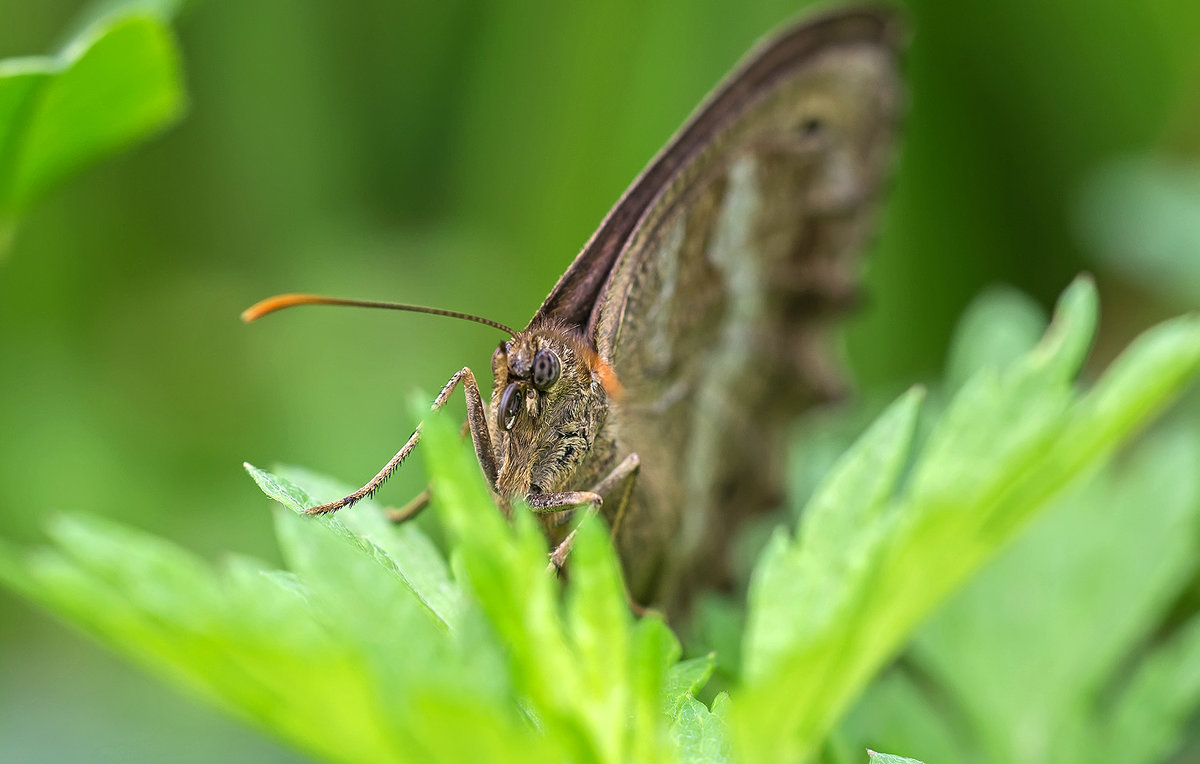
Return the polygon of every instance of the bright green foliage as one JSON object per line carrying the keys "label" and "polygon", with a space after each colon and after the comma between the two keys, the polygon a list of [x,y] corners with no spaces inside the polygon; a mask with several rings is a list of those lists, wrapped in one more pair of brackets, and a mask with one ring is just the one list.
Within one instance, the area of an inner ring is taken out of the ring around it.
{"label": "bright green foliage", "polygon": [[180,116],[184,107],[184,93],[177,47],[171,32],[159,14],[128,10],[102,17],[55,56],[0,60],[0,244],[4,243],[22,209],[51,186],[90,163],[164,128]]}
{"label": "bright green foliage", "polygon": [[[1094,475],[1070,492],[920,630],[903,666],[873,685],[845,726],[845,736],[919,754],[928,760],[1000,762],[1152,762],[1166,759],[1180,745],[1190,716],[1200,703],[1200,620],[1193,613],[1184,620],[1167,616],[1200,568],[1200,481],[1195,470],[1200,454],[1196,433],[1175,426],[1152,433],[1125,459]],[[987,317],[1004,324],[1030,311],[1013,297],[996,295],[976,305],[963,323],[983,328]],[[972,345],[974,358],[1006,356],[1005,344],[965,330],[958,343]],[[957,347],[952,365],[968,357]],[[916,666],[920,680],[914,683],[911,668]]]}
{"label": "bright green foliage", "polygon": [[712,731],[682,715],[691,695],[711,671],[711,660],[681,663],[667,676],[679,655],[679,644],[662,622],[651,617],[635,622],[627,606],[616,560],[599,521],[584,523],[573,553],[572,583],[564,598],[558,582],[548,573],[544,544],[527,511],[509,526],[478,482],[478,469],[446,420],[430,420],[424,445],[432,463],[437,507],[453,541],[453,574],[428,539],[412,526],[392,526],[370,501],[337,517],[303,517],[299,509],[345,493],[345,489],[297,470],[290,473],[305,482],[312,495],[290,480],[247,466],[261,488],[287,508],[277,510],[277,531],[289,571],[261,571],[255,563],[236,559],[217,572],[170,545],[92,519],[62,520],[51,528],[61,551],[45,551],[20,560],[14,552],[0,556],[0,577],[135,659],[315,755],[339,761],[670,761],[676,735],[712,749]]}
{"label": "bright green foliage", "polygon": [[[527,511],[506,522],[491,501],[470,451],[444,417],[429,417],[424,439],[438,518],[448,534],[449,562],[415,525],[392,526],[371,501],[332,517],[303,517],[301,508],[345,494],[345,487],[293,468],[278,475],[247,467],[264,492],[278,501],[277,530],[288,571],[263,571],[256,562],[236,558],[216,570],[171,545],[97,520],[63,518],[50,527],[57,549],[26,554],[0,548],[0,579],[151,669],[317,757],[339,761],[789,761],[813,758],[882,665],[900,650],[921,621],[1082,473],[1095,467],[1200,369],[1200,320],[1169,321],[1143,336],[1090,391],[1080,394],[1071,382],[1090,342],[1096,311],[1094,288],[1082,279],[1067,290],[1045,339],[1026,353],[1018,352],[1033,323],[1008,334],[992,332],[996,353],[954,354],[967,381],[915,448],[922,391],[902,395],[842,457],[807,504],[795,540],[779,531],[759,559],[751,588],[740,683],[707,706],[694,697],[714,670],[713,654],[682,661],[675,636],[655,617],[635,619],[627,606],[614,554],[598,521],[583,523],[565,588],[546,570],[546,545]],[[894,714],[860,715],[877,726],[853,728],[876,740],[895,723],[914,731],[913,746],[969,759],[991,744],[998,760],[1029,760],[1028,740],[1013,733],[1034,721],[1062,736],[1057,746],[1085,745],[1094,757],[1116,750],[1138,758],[1167,752],[1200,690],[1200,630],[1190,622],[1141,664],[1103,715],[1109,737],[1081,740],[1085,693],[1106,680],[1190,571],[1196,541],[1178,530],[1198,501],[1195,475],[1181,480],[1164,524],[1147,529],[1104,508],[1141,501],[1196,460],[1195,447],[1173,441],[1137,456],[1128,482],[1118,472],[1076,489],[1038,527],[1050,540],[1014,547],[1015,560],[980,579],[981,592],[1021,592],[1053,580],[1062,594],[997,611],[982,594],[957,599],[921,633],[912,653],[956,698],[984,741],[964,749],[912,684],[889,674],[866,695]],[[1020,654],[1009,634],[1034,642],[1047,620],[1063,624],[1031,669],[1058,689],[1029,708],[1021,682],[990,661]],[[1136,550],[1118,552],[1100,577],[1101,555],[1128,538],[1135,549],[1160,548],[1157,570],[1142,579],[1125,575]],[[1062,533],[1090,522],[1106,529],[1060,555]],[[841,761],[862,761],[862,747],[851,744]],[[1069,603],[1069,614],[1045,610],[1050,602]],[[912,761],[871,752],[874,762]]]}
{"label": "bright green foliage", "polygon": [[[1176,422],[1172,427],[1149,434],[1128,457],[1092,475],[1062,498],[920,630],[902,664],[872,684],[840,731],[845,751],[878,745],[915,754],[929,761],[1031,762],[1150,762],[1165,760],[1183,741],[1189,717],[1200,701],[1200,621],[1167,616],[1198,571],[1200,485],[1193,466],[1200,460],[1200,441]],[[1039,329],[1028,299],[995,291],[976,302],[963,321],[951,359],[951,376],[961,378],[983,366],[1007,362],[1021,342],[1032,347]],[[1025,325],[1024,337],[998,328]]]}
{"label": "bright green foliage", "polygon": [[[795,541],[779,533],[760,559],[750,593],[743,692],[735,697],[733,721],[739,747],[747,760],[792,760],[812,753],[876,671],[897,652],[912,629],[1079,474],[1098,463],[1195,373],[1200,360],[1200,319],[1188,318],[1167,322],[1140,338],[1090,391],[1081,395],[1070,384],[1087,350],[1096,322],[1096,295],[1090,281],[1081,278],[1064,293],[1053,323],[1040,344],[1006,368],[984,367],[966,383],[933,426],[917,455],[910,454],[918,393],[900,399],[842,459],[806,507]],[[896,490],[902,467],[911,461],[906,482]]]}
{"label": "bright green foliage", "polygon": [[901,757],[889,754],[880,753],[873,751],[868,751],[869,757],[869,764],[923,764],[915,759]]}
{"label": "bright green foliage", "polygon": [[[1144,656],[1135,657],[1138,645],[1155,641],[1154,628],[1196,570],[1200,541],[1194,532],[1200,519],[1200,484],[1195,471],[1200,452],[1193,439],[1168,432],[1139,448],[1133,459],[1095,477],[1069,494],[921,630],[909,658],[953,700],[956,712],[935,714],[942,724],[962,719],[970,759],[1000,762],[1158,762],[1172,752],[1183,724],[1200,699],[1200,619],[1193,619]],[[967,754],[961,745],[935,752],[946,759],[961,759]],[[895,745],[886,729],[873,731]],[[935,759],[931,748],[921,748],[922,756]],[[889,712],[875,708],[881,719]]]}

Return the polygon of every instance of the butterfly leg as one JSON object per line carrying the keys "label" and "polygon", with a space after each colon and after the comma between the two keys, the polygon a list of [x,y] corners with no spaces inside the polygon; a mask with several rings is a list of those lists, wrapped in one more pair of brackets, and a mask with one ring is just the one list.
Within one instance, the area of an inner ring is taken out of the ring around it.
{"label": "butterfly leg", "polygon": [[[550,494],[537,494],[529,497],[530,506],[539,514],[571,510],[579,506],[584,506],[588,515],[596,514],[601,506],[603,495],[616,500],[616,509],[613,517],[611,535],[615,536],[630,500],[635,479],[640,466],[640,460],[637,454],[630,454],[589,492],[566,492]],[[563,567],[576,538],[577,529],[573,529],[551,552],[548,570],[557,571]],[[539,506],[535,508],[532,500],[536,499]]]}
{"label": "butterfly leg", "polygon": [[[487,415],[477,383],[470,369],[465,367],[450,378],[431,406],[431,410],[436,411],[443,407],[459,383],[463,383],[467,407],[467,421],[478,461],[490,485],[494,486],[498,470],[487,424]],[[306,509],[306,514],[323,514],[345,508],[374,493],[399,466],[420,440],[422,428],[419,424],[405,444],[374,477],[360,489],[336,501]]]}
{"label": "butterfly leg", "polygon": [[414,518],[430,504],[431,492],[428,485],[424,490],[401,508],[387,508],[386,513],[389,520],[393,523],[398,524],[406,522]]}
{"label": "butterfly leg", "polygon": [[[429,505],[431,497],[431,486],[427,484],[425,488],[420,493],[401,508],[387,508],[385,512],[390,522],[397,524],[403,523],[413,519]],[[460,438],[464,438],[471,432],[469,422],[465,420],[460,430]]]}
{"label": "butterfly leg", "polygon": [[629,505],[638,472],[640,468],[640,457],[635,453],[631,453],[598,484],[593,490],[601,495],[610,497],[609,502],[612,506],[612,495],[617,497],[616,509],[613,514],[611,525],[610,538],[616,538],[626,511]]}

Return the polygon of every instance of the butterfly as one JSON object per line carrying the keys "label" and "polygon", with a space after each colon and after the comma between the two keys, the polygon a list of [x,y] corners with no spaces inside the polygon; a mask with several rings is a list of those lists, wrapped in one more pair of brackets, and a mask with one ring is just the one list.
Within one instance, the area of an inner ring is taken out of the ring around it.
{"label": "butterfly", "polygon": [[[843,383],[826,349],[830,324],[856,300],[858,267],[890,160],[903,97],[899,68],[900,24],[886,9],[837,10],[799,22],[762,43],[721,83],[621,197],[523,330],[471,315],[418,306],[292,294],[266,299],[242,314],[249,321],[279,309],[306,304],[365,305],[446,315],[490,325],[510,335],[492,354],[492,394],[486,402],[469,366],[455,373],[432,404],[440,409],[459,386],[465,392],[468,430],[483,474],[503,512],[519,500],[538,516],[548,539],[552,564],[562,567],[573,538],[571,519],[581,510],[602,513],[611,530],[632,600],[673,614],[683,612],[696,590],[731,584],[729,541],[743,521],[779,505],[784,438],[798,414],[841,393]],[[418,443],[420,426],[397,454],[361,489],[337,501],[307,510],[317,514],[343,509],[377,490]],[[402,515],[424,506],[426,492]]]}

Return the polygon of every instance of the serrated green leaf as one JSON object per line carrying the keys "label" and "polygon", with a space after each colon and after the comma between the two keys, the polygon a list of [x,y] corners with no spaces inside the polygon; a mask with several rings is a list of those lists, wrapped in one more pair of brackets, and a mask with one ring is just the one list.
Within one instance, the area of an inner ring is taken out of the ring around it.
{"label": "serrated green leaf", "polygon": [[[93,636],[108,643],[153,672],[305,749],[332,760],[351,760],[381,756],[381,735],[360,711],[374,705],[374,692],[322,628],[315,628],[303,599],[285,595],[267,578],[254,579],[239,573],[235,564],[224,584],[192,556],[158,539],[94,519],[71,518],[57,522],[54,532],[62,550],[46,549],[25,557],[22,588],[28,595]],[[316,713],[326,723],[342,726],[343,738],[336,744],[320,735],[320,725],[313,724]],[[304,701],[308,696],[340,698],[336,709],[308,708]],[[276,632],[288,624],[286,635]],[[264,621],[268,615],[282,620]]]}
{"label": "serrated green leaf", "polygon": [[633,656],[630,635],[632,619],[625,597],[617,560],[606,530],[596,517],[590,517],[579,526],[577,539],[570,556],[573,574],[568,587],[565,617],[577,671],[582,679],[581,690],[592,699],[585,710],[593,729],[609,731],[602,741],[604,759],[619,761],[630,747],[632,729],[627,720],[630,709],[636,707],[633,696],[637,688],[624,682],[614,682],[613,677],[629,675]]}
{"label": "serrated green leaf", "polygon": [[869,764],[923,764],[919,760],[888,754],[868,750],[868,758]]}
{"label": "serrated green leaf", "polygon": [[[669,758],[660,696],[668,662],[678,659],[678,644],[662,624],[650,618],[632,624],[614,552],[597,518],[584,518],[570,562],[572,572],[565,612],[559,605],[557,584],[547,572],[547,545],[525,506],[514,505],[511,526],[503,520],[484,488],[475,457],[446,419],[435,414],[425,419],[423,443],[431,472],[434,507],[445,523],[458,554],[454,568],[462,571],[488,623],[507,648],[513,684],[540,728],[569,747],[571,759],[607,761],[643,760],[657,761]],[[418,417],[427,413],[423,398],[414,405]]]}
{"label": "serrated green leaf", "polygon": [[[364,499],[348,510],[337,513],[337,520],[347,531],[369,542],[381,551],[390,565],[394,565],[400,576],[426,605],[448,625],[454,624],[462,605],[461,588],[451,580],[447,563],[432,541],[413,523],[396,524],[389,520],[384,509],[371,499]],[[309,470],[292,466],[280,466],[275,481],[282,479],[294,487],[305,486],[293,499],[305,496],[305,507],[341,498],[351,492],[350,487]],[[295,507],[294,499],[286,506]]]}
{"label": "serrated green leaf", "polygon": [[[217,576],[209,566],[170,545],[91,520],[61,522],[53,532],[64,552],[50,550],[23,558],[0,548],[0,577],[165,676],[318,757],[338,761],[379,761],[672,760],[668,720],[661,705],[665,673],[679,655],[679,643],[660,620],[649,618],[634,623],[626,605],[617,562],[606,532],[595,518],[580,526],[566,606],[560,602],[560,586],[546,569],[546,544],[526,511],[507,524],[480,488],[478,468],[444,421],[432,421],[429,454],[435,486],[455,484],[437,494],[452,529],[456,578],[469,584],[476,598],[462,600],[456,626],[444,630],[399,571],[388,540],[391,526],[366,519],[378,510],[368,504],[344,514],[355,531],[336,518],[303,515],[317,493],[342,490],[308,474],[303,479],[317,487],[305,490],[288,479],[246,466],[260,487],[284,506],[276,509],[277,530],[291,571],[261,571],[261,563],[233,557]],[[376,544],[356,531],[385,539]]]}
{"label": "serrated green leaf", "polygon": [[667,742],[665,727],[668,717],[662,701],[667,669],[679,660],[681,652],[680,643],[674,634],[660,618],[650,615],[637,621],[632,628],[630,679],[633,704],[630,713],[633,740],[628,759],[635,761],[674,761],[676,752]]}
{"label": "serrated green leaf", "polygon": [[[263,491],[297,516],[325,528],[344,543],[366,553],[388,574],[396,578],[446,627],[452,627],[456,621],[461,595],[449,580],[444,563],[428,541],[414,528],[391,528],[380,510],[367,500],[336,516],[307,516],[303,509],[318,504],[332,496],[344,496],[347,492],[332,481],[318,479],[309,472],[303,475],[318,484],[320,498],[315,498],[307,491],[286,478],[259,469],[247,463],[244,467]],[[331,553],[318,551],[310,545],[318,536],[293,532],[294,526],[277,516],[277,532],[291,566],[315,577],[319,575],[321,562],[316,561]],[[386,602],[392,590],[384,584],[384,590],[374,593]],[[339,563],[329,560],[327,564],[354,564],[359,558],[351,556]],[[343,522],[342,518],[368,532],[355,532]]]}
{"label": "serrated green leaf", "polygon": [[745,675],[750,679],[766,675],[777,660],[808,633],[821,629],[838,607],[841,582],[867,564],[872,551],[860,531],[875,521],[894,488],[906,461],[923,392],[915,388],[897,400],[841,458],[819,488],[803,514],[797,542],[793,547],[784,533],[777,533],[762,553],[751,585],[749,606],[756,618],[747,624]]}
{"label": "serrated green leaf", "polygon": [[693,698],[685,698],[679,708],[673,729],[681,761],[702,764],[722,764],[733,761],[728,735],[728,713],[729,695],[722,693],[714,702],[711,710]]}
{"label": "serrated green leaf", "polygon": [[[1095,290],[1089,279],[1079,279],[1065,292],[1045,339],[1007,370],[982,369],[958,392],[914,462],[911,481],[877,522],[865,524],[848,548],[868,550],[830,586],[816,626],[808,626],[801,611],[812,604],[809,598],[781,596],[791,577],[812,575],[808,569],[787,569],[786,561],[802,559],[803,536],[794,545],[777,539],[761,560],[752,584],[746,643],[747,681],[735,710],[736,738],[742,757],[757,760],[790,760],[810,755],[873,672],[890,657],[921,618],[994,553],[1077,476],[1096,465],[1200,370],[1200,325],[1193,319],[1172,322],[1148,333],[1090,394],[1080,397],[1069,385],[1088,347],[1096,319]],[[791,631],[766,626],[789,621],[806,626]]]}
{"label": "serrated green leaf", "polygon": [[[1131,461],[1105,473],[1060,501],[990,567],[962,591],[921,632],[914,655],[922,667],[961,702],[996,760],[1053,761],[1088,760],[1078,754],[1106,725],[1091,721],[1097,689],[1111,684],[1135,647],[1143,642],[1193,572],[1200,543],[1189,530],[1200,520],[1200,481],[1193,466],[1200,462],[1200,449],[1187,437],[1158,437],[1144,445]],[[1074,739],[1067,730],[1079,730],[1083,739]],[[1037,677],[1037,692],[1030,691],[1032,677]],[[1011,729],[1023,729],[1022,736],[1011,736]]]}
{"label": "serrated green leaf", "polygon": [[680,709],[686,700],[693,697],[707,683],[715,668],[715,653],[710,653],[706,655],[682,661],[671,666],[668,671],[663,692],[663,707],[673,716],[677,716]]}
{"label": "serrated green leaf", "polygon": [[873,425],[844,455],[830,472],[805,509],[799,527],[803,547],[819,558],[820,565],[836,565],[844,556],[845,546],[854,539],[858,530],[876,520],[894,491],[907,461],[920,407],[925,395],[924,389],[918,387],[908,391],[878,417]]}

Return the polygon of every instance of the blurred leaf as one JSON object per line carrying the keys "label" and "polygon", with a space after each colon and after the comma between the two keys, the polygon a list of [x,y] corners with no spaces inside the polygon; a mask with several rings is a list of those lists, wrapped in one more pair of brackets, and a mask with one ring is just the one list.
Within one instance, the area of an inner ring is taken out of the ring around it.
{"label": "blurred leaf", "polygon": [[840,724],[835,738],[841,749],[841,761],[857,761],[857,754],[864,747],[876,746],[911,753],[925,761],[938,762],[943,761],[952,762],[972,759],[973,749],[962,744],[961,718],[953,707],[948,707],[936,693],[931,697],[923,688],[921,680],[911,677],[906,664],[902,663],[886,671],[869,686]]}
{"label": "blurred leaf", "polygon": [[192,0],[89,0],[74,17],[68,31],[70,39],[78,36],[90,27],[115,17],[134,14],[152,16],[156,16],[166,21],[174,19],[190,4]]}
{"label": "blurred leaf", "polygon": [[[812,511],[794,542],[779,534],[760,560],[751,588],[745,652],[745,686],[733,711],[738,748],[746,758],[784,760],[810,755],[871,675],[898,649],[911,629],[1079,474],[1097,463],[1171,398],[1200,368],[1200,319],[1188,318],[1165,323],[1138,339],[1089,393],[1080,395],[1069,385],[1089,346],[1096,319],[1096,295],[1090,281],[1080,278],[1065,292],[1043,341],[1007,369],[985,367],[963,386],[928,436],[902,492],[879,509],[855,510],[850,497],[839,499],[839,473],[851,474],[860,453],[873,453],[876,440],[892,452],[884,464],[899,463],[907,446],[905,437],[880,437],[887,429],[878,423],[847,456],[811,501]],[[884,501],[894,479],[887,468],[863,471],[866,482],[852,498],[874,508]],[[816,534],[825,505],[850,505],[847,515],[863,521],[830,523],[828,533]],[[818,587],[812,559],[838,566],[841,573]],[[880,422],[899,419],[905,407],[898,403]]]}
{"label": "blurred leaf", "polygon": [[[335,761],[380,755],[379,743],[361,711],[372,706],[370,685],[354,670],[352,657],[312,620],[307,602],[293,586],[280,587],[280,578],[248,575],[243,563],[234,563],[226,576],[218,576],[197,559],[157,539],[90,518],[59,520],[52,530],[61,548],[23,556],[6,551],[0,575],[30,596],[90,634],[119,649],[136,662],[304,749]],[[346,723],[339,741],[323,739],[314,714]],[[338,702],[326,710],[315,699],[337,696]]]}
{"label": "blurred leaf", "polygon": [[1176,751],[1200,703],[1200,617],[1193,616],[1188,624],[1164,644],[1160,645],[1144,660],[1105,720],[1097,726],[1092,749],[1116,761],[1135,762],[1162,761]]}
{"label": "blurred leaf", "polygon": [[[853,741],[886,741],[890,747],[924,753],[927,760],[1021,761],[1025,762],[1162,761],[1178,747],[1200,698],[1200,649],[1195,618],[1162,645],[1153,636],[1164,615],[1197,570],[1200,481],[1192,467],[1200,458],[1194,435],[1171,430],[1156,434],[1138,448],[1132,460],[1105,471],[1066,496],[922,628],[908,660],[870,689],[845,725]],[[906,678],[912,665],[920,666],[922,693]]]}
{"label": "blurred leaf", "polygon": [[179,117],[185,105],[177,46],[169,29],[158,15],[125,14],[103,18],[54,57],[13,59],[0,62],[0,218],[9,228],[25,206],[56,183],[90,163],[165,127]]}
{"label": "blurred leaf", "polygon": [[[870,565],[869,546],[855,538],[858,529],[877,526],[877,514],[890,495],[906,460],[922,392],[910,391],[879,418],[867,433],[845,453],[820,487],[802,517],[800,531],[801,544],[792,544],[782,530],[775,535],[759,559],[748,605],[754,617],[747,627],[745,675],[750,682],[770,674],[770,667],[784,660],[797,643],[823,631],[838,614],[844,582],[862,574],[863,568]],[[804,603],[804,607],[766,607],[766,603]]]}
{"label": "blurred leaf", "polygon": [[[1200,462],[1200,451],[1191,440],[1174,437],[1155,439],[1118,471],[1107,471],[1060,502],[992,566],[981,574],[922,631],[914,656],[961,702],[992,761],[1059,762],[1091,760],[1088,743],[1103,736],[1108,720],[1094,715],[1101,689],[1110,686],[1136,646],[1146,639],[1193,572],[1198,548],[1195,530],[1200,519],[1200,484],[1193,466]],[[1149,760],[1142,757],[1119,757],[1121,761]]]}
{"label": "blurred leaf", "polygon": [[1200,165],[1180,159],[1174,161],[1164,156],[1139,156],[1110,161],[1095,173],[1083,190],[1077,205],[1077,227],[1095,258],[1146,287],[1194,305],[1200,304]]}
{"label": "blurred leaf", "polygon": [[948,356],[945,384],[946,392],[957,391],[973,375],[986,367],[993,366],[999,368],[1010,365],[1035,346],[1047,323],[1043,311],[1032,299],[1015,289],[1004,287],[992,287],[974,299],[958,322]]}

